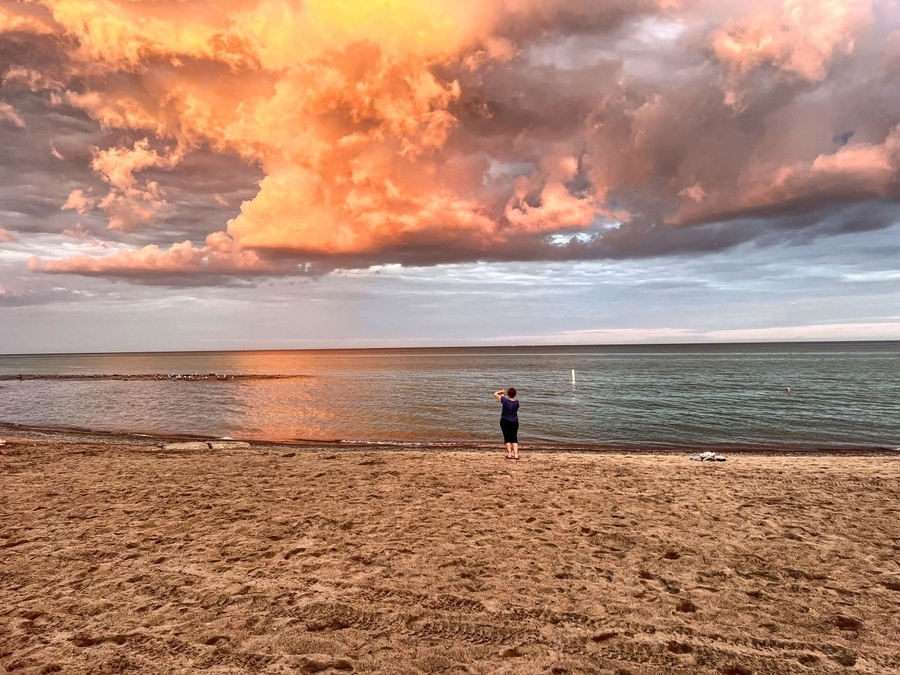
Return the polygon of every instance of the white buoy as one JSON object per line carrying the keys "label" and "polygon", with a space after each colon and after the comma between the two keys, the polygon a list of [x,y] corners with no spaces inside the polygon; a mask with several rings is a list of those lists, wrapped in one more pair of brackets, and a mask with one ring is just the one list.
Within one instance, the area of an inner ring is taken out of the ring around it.
{"label": "white buoy", "polygon": [[575,371],[576,370],[572,369],[572,383],[574,384],[576,381]]}

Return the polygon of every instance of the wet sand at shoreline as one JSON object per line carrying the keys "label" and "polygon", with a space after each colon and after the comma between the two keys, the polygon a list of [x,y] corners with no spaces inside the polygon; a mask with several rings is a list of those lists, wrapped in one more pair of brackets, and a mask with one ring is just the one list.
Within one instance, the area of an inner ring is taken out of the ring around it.
{"label": "wet sand at shoreline", "polygon": [[528,454],[517,464],[489,452],[382,451],[299,448],[166,452],[153,445],[86,444],[9,437],[0,460],[0,673],[291,673],[295,672],[470,673],[892,673],[900,666],[900,457],[736,456],[723,463],[691,463],[685,456]]}

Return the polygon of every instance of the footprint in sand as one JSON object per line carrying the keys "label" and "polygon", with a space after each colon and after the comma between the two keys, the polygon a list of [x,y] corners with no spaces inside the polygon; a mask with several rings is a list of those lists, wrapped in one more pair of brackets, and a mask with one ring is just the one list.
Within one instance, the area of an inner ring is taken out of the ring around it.
{"label": "footprint in sand", "polygon": [[92,637],[84,636],[77,636],[72,639],[72,643],[79,647],[90,647],[107,642],[111,642],[118,645],[124,644],[127,640],[127,636],[123,635],[113,635],[111,636]]}
{"label": "footprint in sand", "polygon": [[752,675],[752,671],[748,668],[744,666],[740,665],[729,665],[724,667],[719,671],[724,675]]}
{"label": "footprint in sand", "polygon": [[838,629],[846,631],[854,631],[859,632],[862,628],[862,621],[853,617],[845,615],[838,615],[833,619],[833,623]]}
{"label": "footprint in sand", "polygon": [[812,654],[802,654],[797,657],[797,661],[803,665],[810,667],[815,665],[819,663],[819,659],[816,655]]}
{"label": "footprint in sand", "polygon": [[596,643],[601,643],[606,642],[618,636],[618,632],[614,631],[607,631],[591,636],[591,640]]}
{"label": "footprint in sand", "polygon": [[332,659],[326,656],[314,655],[316,656],[309,656],[301,657],[300,662],[300,671],[307,673],[317,673],[331,669],[339,671],[352,671],[354,667],[352,661],[346,658],[342,658]]}
{"label": "footprint in sand", "polygon": [[230,637],[225,635],[213,635],[201,641],[203,645],[214,646],[220,643],[229,642],[231,641]]}
{"label": "footprint in sand", "polygon": [[857,660],[857,656],[854,652],[839,647],[831,654],[831,658],[839,664],[843,666],[848,667],[855,665]]}
{"label": "footprint in sand", "polygon": [[677,654],[687,654],[692,652],[693,648],[689,644],[683,643],[678,642],[674,640],[670,640],[667,644],[666,648],[669,652]]}

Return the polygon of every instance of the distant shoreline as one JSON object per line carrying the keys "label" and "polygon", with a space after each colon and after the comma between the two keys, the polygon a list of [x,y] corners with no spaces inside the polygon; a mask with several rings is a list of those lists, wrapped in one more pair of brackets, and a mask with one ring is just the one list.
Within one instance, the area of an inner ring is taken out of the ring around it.
{"label": "distant shoreline", "polygon": [[654,349],[712,349],[782,347],[865,346],[894,345],[900,346],[900,340],[894,339],[878,340],[819,340],[771,341],[695,342],[625,343],[579,344],[520,344],[510,345],[496,344],[474,345],[350,347],[242,348],[206,350],[202,349],[142,351],[65,352],[1,353],[0,358],[71,356],[115,356],[160,354],[164,355],[221,354],[302,352],[307,353],[381,353],[420,351],[425,352],[487,350],[519,352],[525,350],[560,349],[578,350],[583,349],[624,349],[631,350]]}
{"label": "distant shoreline", "polygon": [[[637,445],[600,443],[573,443],[523,442],[521,451],[532,453],[574,453],[616,455],[687,455],[709,450],[727,454],[747,456],[823,456],[900,457],[900,449],[884,446],[841,446],[829,447],[791,446],[760,446],[717,444],[670,445],[654,444]],[[185,433],[146,433],[138,431],[110,431],[73,427],[58,427],[34,425],[22,425],[0,422],[0,438],[32,439],[65,444],[133,445],[158,446],[171,442],[199,440],[221,440],[207,435]],[[368,451],[499,452],[503,449],[499,442],[485,441],[455,441],[413,442],[384,440],[294,439],[236,437],[230,440],[250,442],[255,449],[286,448],[298,451],[324,449],[347,451],[355,450]]]}

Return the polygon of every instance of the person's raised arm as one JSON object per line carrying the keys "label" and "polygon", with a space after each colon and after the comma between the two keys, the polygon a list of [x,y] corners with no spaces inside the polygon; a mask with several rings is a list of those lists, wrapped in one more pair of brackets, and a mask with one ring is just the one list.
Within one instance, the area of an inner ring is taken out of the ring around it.
{"label": "person's raised arm", "polygon": [[493,396],[494,396],[496,400],[500,401],[505,394],[505,391],[501,389],[495,392],[494,392]]}

